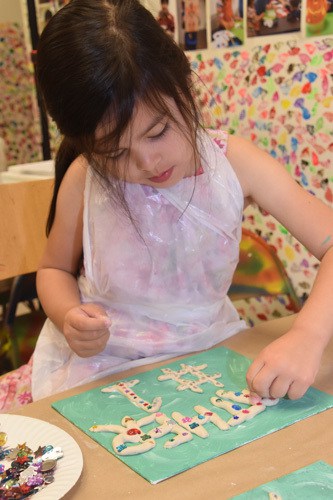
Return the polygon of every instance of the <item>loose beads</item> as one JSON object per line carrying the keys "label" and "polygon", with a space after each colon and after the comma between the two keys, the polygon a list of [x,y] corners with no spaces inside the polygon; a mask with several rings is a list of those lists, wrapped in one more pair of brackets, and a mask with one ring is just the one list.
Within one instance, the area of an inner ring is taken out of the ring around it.
{"label": "loose beads", "polygon": [[62,457],[63,454],[60,448],[55,448],[51,445],[45,446],[41,446],[34,452],[28,447],[26,443],[19,444],[14,448],[9,448],[5,447],[7,440],[7,433],[1,432],[0,459],[11,464],[7,469],[5,463],[0,464],[0,500],[10,499],[17,500],[25,498],[36,493],[54,481],[54,470],[56,467],[57,459]]}

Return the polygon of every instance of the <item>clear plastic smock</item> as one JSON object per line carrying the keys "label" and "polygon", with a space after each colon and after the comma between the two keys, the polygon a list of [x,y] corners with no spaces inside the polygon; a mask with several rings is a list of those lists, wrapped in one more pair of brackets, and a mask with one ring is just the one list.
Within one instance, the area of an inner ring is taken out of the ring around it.
{"label": "clear plastic smock", "polygon": [[243,205],[243,194],[237,178],[224,153],[226,136],[222,132],[202,133],[200,139],[200,151],[202,158],[202,174],[185,178],[173,187],[160,189],[138,184],[126,183],[125,196],[135,224],[111,201],[107,190],[88,167],[85,187],[83,240],[84,270],[78,281],[82,302],[94,302],[103,306],[111,320],[110,337],[103,353],[89,358],[80,358],[69,347],[63,335],[50,320],[46,321],[38,341],[34,355],[32,388],[34,400],[124,369],[169,358],[181,354],[206,349],[231,336],[246,326],[240,319],[227,294],[238,259]]}

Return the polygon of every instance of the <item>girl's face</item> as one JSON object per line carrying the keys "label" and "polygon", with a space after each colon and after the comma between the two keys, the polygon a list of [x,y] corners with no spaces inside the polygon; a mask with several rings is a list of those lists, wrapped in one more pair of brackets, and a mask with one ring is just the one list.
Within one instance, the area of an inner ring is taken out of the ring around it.
{"label": "girl's face", "polygon": [[[114,175],[116,163],[117,178],[128,182],[142,184],[155,187],[164,188],[170,187],[176,184],[185,177],[194,175],[196,169],[194,149],[189,140],[189,135],[184,121],[177,107],[172,99],[166,98],[165,101],[174,118],[174,122],[167,116],[149,108],[145,103],[139,103],[135,108],[132,119],[120,140],[118,149],[107,152],[107,165],[112,175]],[[97,129],[96,138],[103,137],[105,131],[103,125]]]}

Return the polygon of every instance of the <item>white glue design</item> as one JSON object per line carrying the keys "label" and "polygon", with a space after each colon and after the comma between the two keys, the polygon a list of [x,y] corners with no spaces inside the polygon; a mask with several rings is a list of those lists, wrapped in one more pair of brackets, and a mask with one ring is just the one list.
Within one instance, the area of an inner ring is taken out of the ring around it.
{"label": "white glue design", "polygon": [[144,400],[133,391],[130,388],[134,386],[140,382],[136,379],[124,382],[120,382],[112,386],[107,387],[102,389],[102,392],[119,392],[129,399],[134,405],[148,413],[153,413],[159,410],[162,404],[162,397],[155,397],[153,401],[150,403]]}
{"label": "white glue design", "polygon": [[251,404],[249,399],[250,395],[250,394],[249,390],[245,389],[243,389],[245,390],[233,392],[235,391],[231,391],[219,390],[215,392],[218,397],[222,397],[226,399],[231,400],[235,402],[242,403],[249,405]]}
{"label": "white glue design", "polygon": [[[168,441],[164,445],[165,448],[172,448],[189,441],[193,439],[191,432],[188,432],[181,427],[173,420],[167,417],[164,413],[158,412],[135,421],[132,417],[126,416],[121,421],[122,425],[95,425],[88,429],[92,432],[110,432],[118,434],[113,439],[112,444],[114,452],[119,455],[134,455],[143,453],[148,451],[155,447],[156,443],[156,439],[170,433],[176,434],[176,436]],[[155,421],[160,425],[145,433],[140,428]],[[132,446],[127,446],[128,442]]]}
{"label": "white glue design", "polygon": [[[269,406],[277,404],[280,399],[263,398],[254,404],[250,404],[250,390],[233,391],[217,390],[216,395],[209,400],[216,407],[227,411],[232,417],[226,422],[216,413],[200,405],[193,406],[197,415],[190,417],[176,411],[172,413],[172,418],[158,411],[162,404],[162,397],[155,397],[151,404],[139,397],[131,388],[139,382],[139,379],[121,382],[103,389],[102,392],[119,392],[127,398],[136,406],[151,414],[136,421],[131,416],[125,416],[121,421],[121,425],[95,425],[90,428],[90,432],[111,432],[116,434],[112,442],[114,452],[119,455],[134,455],[147,452],[156,446],[156,439],[171,433],[176,436],[164,443],[164,448],[172,448],[192,440],[193,434],[201,438],[206,438],[210,435],[204,427],[209,421],[219,429],[225,431],[250,419],[262,412]],[[220,372],[210,376],[201,371],[208,365],[192,366],[181,363],[181,370],[175,371],[168,368],[162,369],[164,374],[159,376],[157,380],[174,380],[179,383],[177,390],[182,391],[188,389],[202,394],[201,384],[209,382],[218,387],[225,387],[222,383],[216,379],[221,377]],[[146,432],[142,431],[141,427],[148,425],[154,422],[158,423],[156,427]],[[198,380],[190,380],[181,378],[186,374],[195,375]]]}
{"label": "white glue design", "polygon": [[172,416],[175,421],[190,432],[202,438],[206,438],[210,435],[203,426],[206,422],[211,422],[221,430],[225,430],[229,429],[229,425],[221,418],[215,413],[202,406],[198,405],[193,408],[199,414],[193,417],[185,416],[178,412],[173,412]]}
{"label": "white glue design", "polygon": [[[244,403],[249,405],[251,404],[250,399],[250,391],[247,389],[240,391],[228,391],[220,390],[216,392],[216,395],[235,402]],[[275,405],[279,402],[279,398],[259,398],[259,402],[266,406],[271,406]]]}
{"label": "white glue design", "polygon": [[[261,401],[251,405],[249,396],[250,392],[245,388],[244,390],[235,392],[221,390],[216,392],[218,397],[212,397],[210,400],[213,405],[219,408],[221,408],[229,412],[233,417],[227,422],[229,426],[233,427],[253,418],[255,416],[262,412],[266,409],[266,405]],[[238,403],[243,403],[249,406],[246,408],[243,407]]]}
{"label": "white glue design", "polygon": [[[181,391],[189,389],[193,391],[193,392],[202,393],[203,389],[199,386],[205,383],[211,383],[217,387],[225,387],[221,382],[216,380],[221,377],[221,373],[217,373],[213,375],[209,375],[205,374],[202,370],[206,368],[208,364],[204,364],[199,366],[194,366],[183,364],[181,364],[181,370],[177,371],[169,368],[162,368],[161,371],[165,374],[158,376],[158,381],[173,380],[179,383],[177,390]],[[199,380],[188,379],[182,378],[182,376],[188,374],[195,376]]]}

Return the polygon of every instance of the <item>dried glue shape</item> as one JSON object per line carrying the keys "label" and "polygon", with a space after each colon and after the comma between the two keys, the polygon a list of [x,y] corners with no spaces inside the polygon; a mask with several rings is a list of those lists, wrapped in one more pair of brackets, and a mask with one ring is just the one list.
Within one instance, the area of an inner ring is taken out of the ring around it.
{"label": "dried glue shape", "polygon": [[131,388],[140,382],[136,379],[134,380],[120,382],[116,384],[102,389],[102,392],[110,393],[111,392],[118,392],[125,396],[132,403],[139,408],[149,413],[154,413],[159,410],[162,404],[162,400],[161,397],[155,397],[153,401],[150,403],[144,400],[134,392]]}
{"label": "dried glue shape", "polygon": [[[157,412],[136,421],[131,416],[125,416],[120,423],[123,425],[95,425],[88,429],[92,432],[110,432],[119,434],[113,438],[112,444],[114,452],[119,455],[135,455],[147,452],[156,446],[156,439],[160,438],[170,433],[176,435],[164,444],[164,448],[173,448],[193,439],[192,433],[186,431],[174,421],[161,412]],[[142,431],[141,427],[152,423],[155,422],[159,425],[146,432]]]}
{"label": "dried glue shape", "polygon": [[[215,380],[221,377],[221,373],[216,373],[212,375],[209,375],[201,371],[206,368],[208,364],[203,364],[199,366],[194,366],[183,364],[181,364],[181,369],[177,371],[169,368],[162,368],[163,375],[158,376],[158,381],[173,380],[179,383],[177,390],[182,391],[188,389],[201,394],[203,390],[200,386],[205,383],[211,383],[218,387],[224,387],[224,384],[217,380]],[[183,375],[190,375],[195,376],[197,380],[182,378]]]}
{"label": "dried glue shape", "polygon": [[251,419],[255,416],[264,411],[266,408],[262,403],[258,403],[247,408],[244,408],[235,402],[224,400],[220,398],[212,397],[211,400],[212,404],[217,407],[225,410],[234,416],[227,422],[231,427],[236,426],[246,421]]}

